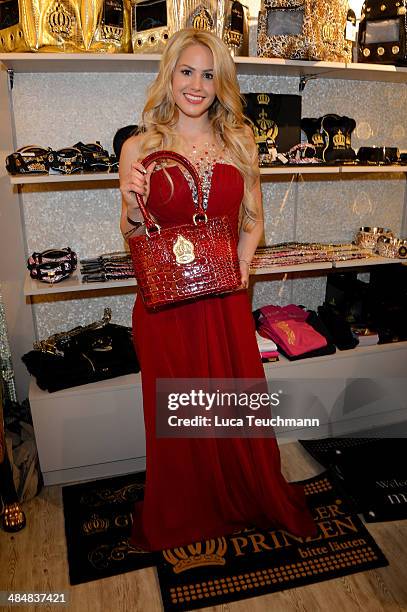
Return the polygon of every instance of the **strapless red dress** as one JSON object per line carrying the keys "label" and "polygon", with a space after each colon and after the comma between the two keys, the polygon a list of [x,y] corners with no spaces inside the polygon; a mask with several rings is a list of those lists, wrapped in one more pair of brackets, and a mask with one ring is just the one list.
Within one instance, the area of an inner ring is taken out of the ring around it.
{"label": "strapless red dress", "polygon": [[[145,310],[141,295],[137,296],[133,312],[133,337],[141,368],[146,444],[146,482],[144,500],[135,504],[130,543],[150,551],[171,548],[228,534],[246,527],[283,528],[298,536],[316,535],[316,525],[307,507],[303,486],[287,483],[281,472],[279,449],[275,438],[157,438],[155,428],[155,378],[264,378],[264,372],[257,345],[250,303],[246,289],[232,294],[200,299],[155,312]],[[181,169],[175,165],[167,168],[173,181],[173,193],[163,170],[158,170],[152,174],[149,208],[162,227],[190,222],[194,204],[190,187]],[[207,207],[208,217],[227,215],[238,238],[238,213],[243,194],[243,179],[236,167],[225,163],[218,163],[214,166]]]}

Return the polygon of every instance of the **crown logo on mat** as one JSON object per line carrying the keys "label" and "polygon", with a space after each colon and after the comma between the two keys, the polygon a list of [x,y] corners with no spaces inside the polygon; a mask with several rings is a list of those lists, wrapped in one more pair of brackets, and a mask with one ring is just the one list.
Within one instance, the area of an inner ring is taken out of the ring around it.
{"label": "crown logo on mat", "polygon": [[82,525],[82,530],[86,535],[90,535],[94,533],[98,533],[106,531],[109,527],[109,520],[100,517],[96,514],[93,514],[88,521],[85,521]]}
{"label": "crown logo on mat", "polygon": [[163,555],[166,561],[172,565],[174,573],[179,573],[197,567],[219,565],[225,565],[226,562],[224,558],[227,548],[226,539],[222,536],[221,538],[213,539],[202,542],[198,542],[184,547],[180,547],[163,551]]}
{"label": "crown logo on mat", "polygon": [[340,129],[337,134],[334,135],[333,140],[335,147],[345,147],[345,137],[343,133],[342,133]]}
{"label": "crown logo on mat", "polygon": [[186,264],[194,261],[195,257],[194,250],[194,244],[179,234],[175,243],[173,247],[173,251],[176,257],[176,263]]}
{"label": "crown logo on mat", "polygon": [[270,100],[270,96],[265,93],[262,93],[257,96],[257,100],[258,104],[269,104]]}

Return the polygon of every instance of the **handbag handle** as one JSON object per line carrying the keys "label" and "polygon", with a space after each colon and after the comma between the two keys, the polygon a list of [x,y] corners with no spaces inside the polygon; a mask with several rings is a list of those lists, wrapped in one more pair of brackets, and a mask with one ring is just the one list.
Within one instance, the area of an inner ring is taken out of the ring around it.
{"label": "handbag handle", "polygon": [[[146,168],[153,162],[162,159],[170,159],[176,161],[186,168],[191,175],[197,190],[197,212],[194,213],[192,219],[194,224],[197,225],[197,219],[202,218],[206,223],[207,216],[203,208],[203,195],[201,183],[199,175],[193,164],[185,157],[175,152],[167,150],[153,152],[145,157],[140,163]],[[144,203],[143,198],[140,194],[136,193],[136,198],[145,222],[147,235],[150,235],[149,232],[155,229],[160,233],[161,228],[151,217]]]}

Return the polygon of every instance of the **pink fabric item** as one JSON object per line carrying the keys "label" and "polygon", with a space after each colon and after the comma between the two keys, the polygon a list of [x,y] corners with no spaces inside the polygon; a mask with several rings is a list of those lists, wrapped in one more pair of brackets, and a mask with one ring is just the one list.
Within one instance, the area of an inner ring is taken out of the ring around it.
{"label": "pink fabric item", "polygon": [[289,356],[297,356],[326,346],[327,342],[326,338],[313,329],[313,327],[306,323],[308,312],[293,304],[283,307],[271,305],[260,308],[261,315],[259,327],[257,331],[261,335],[272,340],[286,352]]}
{"label": "pink fabric item", "polygon": [[260,321],[266,320],[272,322],[288,320],[288,319],[292,320],[293,319],[301,321],[305,321],[308,316],[308,312],[305,310],[294,304],[290,304],[283,307],[271,305],[263,306],[265,307],[260,308],[261,317]]}

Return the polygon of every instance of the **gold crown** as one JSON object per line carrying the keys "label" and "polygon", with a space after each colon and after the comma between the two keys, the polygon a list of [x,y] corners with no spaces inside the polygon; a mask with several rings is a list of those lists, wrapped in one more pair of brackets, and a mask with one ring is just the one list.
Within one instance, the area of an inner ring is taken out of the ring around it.
{"label": "gold crown", "polygon": [[321,134],[318,132],[317,132],[313,134],[312,139],[312,143],[315,145],[322,145],[324,144],[324,140],[322,134]]}
{"label": "gold crown", "polygon": [[120,27],[112,26],[104,24],[102,27],[102,36],[107,40],[114,40],[118,42],[120,42],[124,32],[123,27]]}
{"label": "gold crown", "polygon": [[264,93],[257,95],[257,100],[259,104],[269,104],[270,100],[270,96],[265,93]]}
{"label": "gold crown", "polygon": [[109,527],[109,520],[100,517],[99,518],[97,514],[93,514],[88,521],[85,521],[82,525],[82,529],[85,534],[88,535],[95,533],[105,532]]}
{"label": "gold crown", "polygon": [[226,34],[225,35],[225,40],[226,44],[227,44],[238,47],[240,46],[243,40],[243,34],[237,31],[233,30],[227,30]]}
{"label": "gold crown", "polygon": [[192,23],[192,27],[199,30],[212,30],[214,25],[213,20],[208,10],[204,6],[200,6],[197,11],[193,16]]}
{"label": "gold crown", "polygon": [[341,131],[340,129],[337,134],[335,134],[333,138],[333,142],[336,147],[345,147],[345,137]]}
{"label": "gold crown", "polygon": [[173,565],[173,571],[177,574],[195,567],[219,565],[225,565],[226,562],[224,558],[227,548],[226,539],[223,537],[214,539],[189,545],[185,547],[180,547],[163,551],[163,555],[167,562]]}
{"label": "gold crown", "polygon": [[57,34],[69,36],[72,32],[72,28],[75,21],[75,17],[74,14],[69,12],[66,7],[59,2],[56,2],[52,8],[48,16],[48,22],[50,29],[53,34]]}

